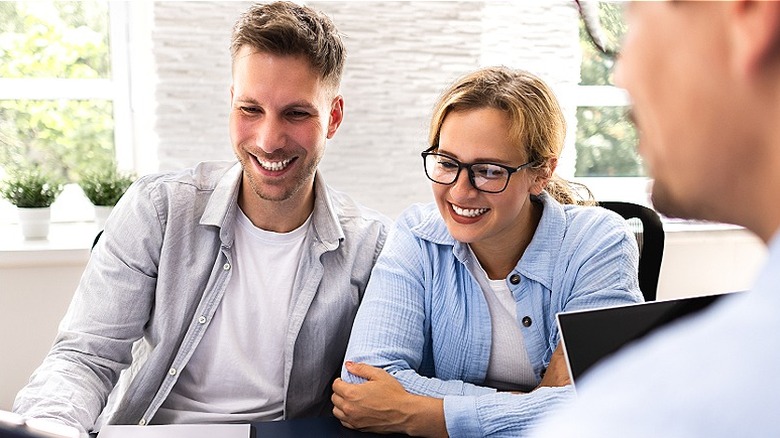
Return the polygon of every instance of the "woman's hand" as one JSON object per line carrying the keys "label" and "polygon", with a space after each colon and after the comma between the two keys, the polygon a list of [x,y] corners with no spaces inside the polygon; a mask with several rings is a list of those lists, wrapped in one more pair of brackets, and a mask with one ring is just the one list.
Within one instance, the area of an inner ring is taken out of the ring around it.
{"label": "woman's hand", "polygon": [[350,384],[336,378],[332,386],[333,390],[332,401],[334,405],[333,413],[345,427],[365,431],[384,433],[399,432],[414,436],[439,437],[447,437],[443,406],[443,400],[410,394],[395,378],[382,369],[361,363],[345,362],[346,369],[353,375],[364,378],[366,382],[358,384]]}
{"label": "woman's hand", "polygon": [[561,344],[559,344],[553,354],[550,362],[540,384],[537,388],[545,386],[550,387],[555,387],[564,386],[570,384],[571,382],[563,351]]}

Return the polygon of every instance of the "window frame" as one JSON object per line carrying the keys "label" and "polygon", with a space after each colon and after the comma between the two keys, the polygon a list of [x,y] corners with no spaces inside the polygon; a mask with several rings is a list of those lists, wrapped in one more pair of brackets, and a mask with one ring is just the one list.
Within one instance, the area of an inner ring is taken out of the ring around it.
{"label": "window frame", "polygon": [[[0,78],[0,100],[108,100],[112,102],[114,130],[113,134],[115,155],[119,168],[134,172],[138,172],[140,151],[135,149],[130,77],[130,40],[131,30],[129,20],[131,12],[129,2],[120,2],[105,0],[108,7],[108,28],[110,67],[111,77],[94,79],[32,78]],[[90,204],[77,185],[70,183],[52,206],[52,222],[67,222],[92,221],[91,211],[82,207]],[[0,199],[0,223],[16,222],[16,215],[12,204],[4,199]]]}
{"label": "window frame", "polygon": [[[627,177],[622,176],[606,177],[580,177],[573,177],[573,181],[586,185],[593,193],[597,200],[624,201],[636,203],[650,207],[651,203],[647,189],[653,180],[647,176]],[[603,85],[578,85],[574,92],[574,101],[575,109],[582,107],[627,107],[631,105],[630,97],[626,90],[617,86]]]}

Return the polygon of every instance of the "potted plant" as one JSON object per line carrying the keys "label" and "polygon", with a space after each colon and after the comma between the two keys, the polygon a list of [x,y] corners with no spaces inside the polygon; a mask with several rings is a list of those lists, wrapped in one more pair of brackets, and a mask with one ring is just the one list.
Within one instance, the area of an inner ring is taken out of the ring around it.
{"label": "potted plant", "polygon": [[36,167],[14,169],[0,186],[0,195],[17,207],[23,235],[26,239],[44,239],[48,237],[51,211],[50,207],[64,187],[61,182]]}
{"label": "potted plant", "polygon": [[134,180],[134,175],[118,171],[115,166],[106,169],[89,172],[83,175],[79,183],[79,185],[86,196],[94,206],[95,210],[95,220],[99,229],[103,228],[106,220],[113,208],[121,197],[127,190]]}

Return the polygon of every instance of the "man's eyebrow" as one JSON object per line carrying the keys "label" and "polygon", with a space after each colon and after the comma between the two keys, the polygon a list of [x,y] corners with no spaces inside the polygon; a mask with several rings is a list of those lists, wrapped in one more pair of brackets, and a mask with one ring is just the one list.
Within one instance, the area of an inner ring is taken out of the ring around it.
{"label": "man's eyebrow", "polygon": [[246,97],[239,97],[235,99],[236,104],[237,103],[248,104],[255,105],[259,105],[259,102],[252,98]]}
{"label": "man's eyebrow", "polygon": [[636,114],[632,107],[628,107],[624,112],[624,116],[636,127],[637,125]]}
{"label": "man's eyebrow", "polygon": [[316,105],[308,101],[304,100],[300,100],[298,101],[290,102],[283,107],[288,108],[304,108],[308,109],[315,110],[317,109]]}
{"label": "man's eyebrow", "polygon": [[[282,107],[285,109],[294,108],[301,108],[316,111],[318,107],[311,102],[304,100],[299,100],[288,103]],[[246,104],[256,106],[261,106],[260,102],[253,98],[249,97],[239,97],[235,99],[235,103],[242,104]]]}

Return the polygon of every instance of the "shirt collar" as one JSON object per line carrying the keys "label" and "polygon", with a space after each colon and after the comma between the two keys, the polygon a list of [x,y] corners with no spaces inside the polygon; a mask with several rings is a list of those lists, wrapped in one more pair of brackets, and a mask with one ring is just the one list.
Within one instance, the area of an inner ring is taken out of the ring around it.
{"label": "shirt collar", "polygon": [[563,206],[545,191],[537,199],[543,204],[543,213],[533,237],[515,269],[522,275],[540,283],[547,289],[551,289],[556,267],[560,265],[559,259],[565,233],[568,226],[566,213]]}
{"label": "shirt collar", "polygon": [[[233,229],[237,207],[237,200],[243,173],[240,163],[235,163],[222,177],[217,184],[201,217],[200,224],[220,227],[220,239],[228,247],[232,246],[234,236]],[[344,237],[344,232],[341,226],[336,212],[328,193],[328,188],[321,174],[318,170],[315,175],[314,186],[315,197],[312,223],[315,234],[328,250],[332,250],[336,248]]]}
{"label": "shirt collar", "polygon": [[[552,280],[567,226],[566,214],[563,206],[551,197],[548,193],[544,191],[538,196],[532,198],[541,203],[543,207],[542,216],[532,239],[514,270],[550,289],[552,285]],[[439,245],[448,245],[453,247],[453,253],[459,261],[464,262],[468,257],[469,249],[466,244],[457,241],[452,237],[443,221],[437,208],[433,208],[426,211],[419,224],[411,229],[412,233],[423,239]]]}

